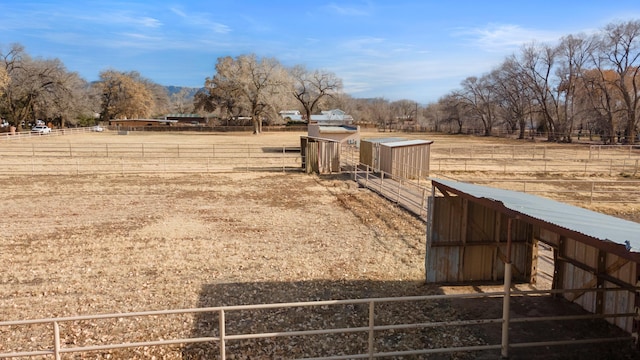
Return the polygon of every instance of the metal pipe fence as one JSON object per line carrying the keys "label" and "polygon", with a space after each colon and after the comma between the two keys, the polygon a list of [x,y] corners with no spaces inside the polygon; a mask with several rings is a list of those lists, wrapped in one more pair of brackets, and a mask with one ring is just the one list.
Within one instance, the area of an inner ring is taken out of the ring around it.
{"label": "metal pipe fence", "polygon": [[0,142],[5,141],[21,140],[28,139],[39,138],[44,139],[48,137],[60,136],[65,135],[92,132],[92,127],[79,127],[77,128],[72,128],[52,129],[49,134],[41,134],[36,132],[26,131],[20,131],[13,133],[8,132],[0,133]]}
{"label": "metal pipe fence", "polygon": [[636,159],[640,158],[640,145],[579,145],[557,144],[536,144],[532,145],[526,144],[511,145],[489,144],[457,144],[453,143],[448,145],[434,143],[431,149],[433,158],[486,159],[502,159],[523,160],[544,159],[587,160],[630,159]]}
{"label": "metal pipe fence", "polygon": [[[633,317],[636,313],[566,315],[512,318],[508,313],[499,318],[491,318],[460,320],[435,320],[416,323],[376,323],[376,315],[383,304],[397,303],[420,302],[426,303],[441,300],[464,299],[505,298],[505,296],[533,296],[543,294],[552,294],[582,292],[629,291],[629,289],[614,288],[550,290],[497,292],[359,299],[299,302],[289,303],[227,306],[91,315],[25,320],[0,321],[0,329],[44,325],[48,327],[50,332],[50,344],[34,349],[16,351],[6,348],[0,354],[0,358],[11,358],[37,356],[52,356],[58,360],[65,354],[81,353],[143,347],[156,347],[180,344],[207,343],[217,344],[220,359],[227,359],[227,345],[235,341],[271,338],[281,338],[304,337],[314,335],[361,333],[366,335],[366,343],[362,347],[364,351],[357,354],[323,356],[306,359],[351,359],[364,358],[371,359],[383,357],[501,350],[530,347],[576,344],[576,339],[557,339],[518,343],[510,342],[508,336],[503,336],[500,344],[471,344],[453,347],[410,349],[383,351],[376,349],[376,337],[386,331],[397,331],[413,329],[440,328],[497,324],[510,324],[549,321],[558,321],[626,318]],[[65,325],[85,321],[132,319],[178,315],[217,314],[217,335],[198,337],[171,337],[176,334],[161,334],[162,339],[154,340],[108,343],[100,340],[99,336],[89,344],[73,344],[63,341]],[[245,311],[249,314],[256,311],[271,309],[278,311],[295,308],[328,308],[345,305],[363,305],[363,322],[360,326],[333,328],[290,330],[285,328],[277,331],[242,333],[234,333],[228,330],[227,314]],[[580,343],[591,344],[606,342],[633,342],[633,336],[615,336],[580,340]]]}
{"label": "metal pipe fence", "polygon": [[506,173],[516,174],[531,173],[551,174],[555,173],[594,174],[605,174],[609,175],[628,174],[637,175],[640,171],[640,159],[621,159],[593,160],[588,159],[578,160],[574,160],[565,158],[561,159],[519,159],[515,161],[511,159],[477,158],[433,158],[431,161],[431,170],[436,171],[468,172],[473,171],[479,172]]}
{"label": "metal pipe fence", "polygon": [[501,188],[533,194],[542,194],[556,198],[560,198],[564,201],[569,202],[582,202],[595,203],[599,202],[614,203],[636,203],[640,202],[640,181],[636,180],[618,180],[614,181],[598,180],[549,180],[501,179],[455,179],[459,181],[478,184],[497,184]]}
{"label": "metal pipe fence", "polygon": [[252,145],[202,145],[134,143],[132,144],[27,144],[15,147],[0,147],[0,154],[3,158],[3,163],[0,167],[0,174],[11,175],[61,175],[106,174],[165,173],[200,173],[266,171],[301,171],[302,158],[298,148],[290,146],[282,146],[268,147]]}

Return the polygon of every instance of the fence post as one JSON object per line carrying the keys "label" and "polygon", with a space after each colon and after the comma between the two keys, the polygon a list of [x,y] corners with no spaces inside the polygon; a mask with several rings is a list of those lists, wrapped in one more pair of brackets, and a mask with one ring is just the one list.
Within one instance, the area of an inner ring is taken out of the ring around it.
{"label": "fence post", "polygon": [[373,359],[374,349],[374,339],[375,335],[374,326],[374,320],[375,316],[374,309],[374,301],[369,302],[369,323],[368,346],[368,353],[369,359]]}
{"label": "fence post", "polygon": [[[420,210],[420,217],[422,214],[422,212],[425,208],[426,192],[426,188],[423,188],[421,201]],[[425,217],[427,214],[425,210],[425,212]]]}
{"label": "fence post", "polygon": [[383,185],[384,175],[384,171],[381,171],[380,182],[380,194],[383,194]]}
{"label": "fence post", "polygon": [[593,197],[595,185],[595,182],[592,181],[591,186],[590,199],[589,203],[591,204],[593,201]]}
{"label": "fence post", "polygon": [[610,159],[609,174],[610,177],[612,173],[612,171],[613,159]]}
{"label": "fence post", "polygon": [[60,360],[61,359],[60,354],[60,334],[59,325],[57,321],[53,321],[54,333],[54,356],[56,360]]}
{"label": "fence post", "polygon": [[368,187],[369,171],[369,165],[367,165],[366,170],[365,183],[365,187]]}
{"label": "fence post", "polygon": [[505,268],[504,283],[503,315],[502,320],[502,333],[501,350],[501,354],[503,358],[508,358],[509,346],[509,340],[510,302],[509,303],[510,297],[511,273],[511,262],[504,263]]}
{"label": "fence post", "polygon": [[283,145],[282,150],[282,154],[283,164],[282,162],[283,167],[282,168],[284,173],[285,171],[285,157],[286,153],[285,149],[285,145]]}
{"label": "fence post", "polygon": [[396,202],[399,203],[400,203],[401,184],[402,180],[403,179],[399,179],[398,181],[397,194],[397,198]]}
{"label": "fence post", "polygon": [[219,328],[220,338],[219,342],[220,350],[220,354],[221,360],[226,360],[225,339],[225,313],[223,309],[219,309]]}

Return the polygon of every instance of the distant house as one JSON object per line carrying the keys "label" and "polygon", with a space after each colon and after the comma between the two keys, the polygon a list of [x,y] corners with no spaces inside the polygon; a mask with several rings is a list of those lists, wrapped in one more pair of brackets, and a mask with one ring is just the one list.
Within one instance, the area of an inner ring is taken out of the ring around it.
{"label": "distant house", "polygon": [[321,111],[321,114],[317,115],[311,115],[310,123],[316,122],[320,125],[349,125],[353,124],[354,120],[352,116],[347,114],[343,111],[339,109],[332,109],[334,110]]}
{"label": "distant house", "polygon": [[181,126],[184,125],[193,125],[197,126],[200,125],[204,125],[207,123],[206,118],[197,114],[169,114],[165,116],[165,120],[173,120],[177,121],[177,125]]}
{"label": "distant house", "polygon": [[279,114],[285,122],[294,122],[305,123],[306,121],[300,111],[296,110],[283,110],[279,112]]}
{"label": "distant house", "polygon": [[110,126],[123,127],[133,127],[156,126],[175,126],[178,120],[158,119],[116,119],[108,121]]}
{"label": "distant house", "polygon": [[339,109],[335,109],[333,110],[323,111],[318,115],[311,115],[311,120],[308,126],[308,133],[309,137],[335,140],[341,143],[359,144],[360,140],[360,131],[359,126],[353,125],[353,120],[352,116]]}

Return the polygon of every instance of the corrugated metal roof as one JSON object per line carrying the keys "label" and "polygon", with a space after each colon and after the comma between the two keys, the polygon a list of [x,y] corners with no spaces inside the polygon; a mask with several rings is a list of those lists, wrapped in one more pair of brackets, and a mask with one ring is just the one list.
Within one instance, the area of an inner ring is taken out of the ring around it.
{"label": "corrugated metal roof", "polygon": [[372,143],[381,143],[392,142],[405,141],[408,139],[402,138],[376,138],[372,139],[364,139],[363,141],[371,142]]}
{"label": "corrugated metal roof", "polygon": [[390,142],[382,143],[383,146],[392,147],[410,146],[430,144],[434,142],[431,140],[406,140],[404,141]]}
{"label": "corrugated metal roof", "polygon": [[320,133],[352,133],[357,132],[357,128],[353,127],[345,126],[322,126],[322,124],[319,128]]}
{"label": "corrugated metal roof", "polygon": [[631,251],[640,252],[640,223],[630,221],[592,211],[553,200],[525,193],[476,185],[440,179],[430,179],[436,182],[478,198],[485,198],[500,202],[508,209],[519,212],[531,217],[596,239],[611,241],[629,247]]}

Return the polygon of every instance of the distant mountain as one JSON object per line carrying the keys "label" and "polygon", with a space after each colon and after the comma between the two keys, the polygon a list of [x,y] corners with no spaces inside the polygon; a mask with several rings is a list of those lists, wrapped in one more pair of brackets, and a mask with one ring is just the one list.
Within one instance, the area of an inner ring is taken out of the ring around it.
{"label": "distant mountain", "polygon": [[170,96],[179,92],[184,89],[187,89],[187,98],[192,98],[195,94],[200,88],[187,87],[177,86],[165,86],[169,95]]}

